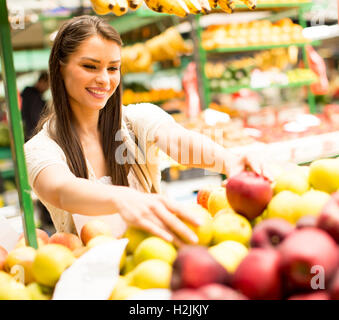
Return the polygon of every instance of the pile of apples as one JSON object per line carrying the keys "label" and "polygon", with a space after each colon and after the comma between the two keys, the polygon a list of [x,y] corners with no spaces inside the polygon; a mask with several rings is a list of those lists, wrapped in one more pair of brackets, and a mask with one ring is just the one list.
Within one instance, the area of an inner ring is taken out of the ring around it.
{"label": "pile of apples", "polygon": [[[207,186],[198,192],[197,202],[185,208],[201,218],[202,225],[195,227],[185,222],[198,236],[198,245],[184,245],[179,248],[172,244],[139,229],[129,227],[123,237],[129,240],[120,262],[120,276],[108,299],[113,300],[132,299],[148,289],[165,289],[172,300],[183,299],[243,300],[248,299],[339,299],[339,159],[324,159],[315,161],[308,167],[295,167],[282,170],[271,181],[248,170],[228,179],[223,186]],[[11,253],[0,247],[0,299],[52,299],[54,289],[62,274],[78,258],[96,246],[115,239],[109,226],[102,221],[94,219],[84,225],[79,236],[66,233],[56,233],[50,237],[44,231],[37,229],[38,249],[26,246],[23,235]],[[23,269],[24,277],[19,277]]]}
{"label": "pile of apples", "polygon": [[[221,261],[221,257],[213,258],[205,247],[188,246],[179,250],[177,259],[174,263],[174,271],[171,285],[173,290],[172,299],[216,299],[227,300],[260,299],[317,300],[339,300],[339,159],[324,159],[315,161],[308,167],[298,167],[280,172],[272,182],[252,172],[244,172],[229,179],[225,185],[226,202],[235,212],[247,218],[253,228],[248,246],[248,251],[233,271],[228,268],[221,269],[217,260]],[[210,208],[210,197],[213,193],[214,187],[199,190],[197,201],[206,208]],[[232,213],[223,209],[225,215]]]}
{"label": "pile of apples", "polygon": [[[56,284],[64,271],[73,264],[75,260],[92,248],[104,242],[115,240],[112,234],[111,228],[102,221],[94,219],[88,222],[82,227],[80,237],[70,233],[58,232],[50,236],[45,231],[40,229],[36,229],[38,250],[26,245],[23,233],[20,237],[14,249],[8,252],[4,248],[0,246],[0,300],[48,300],[52,299],[54,289]],[[124,255],[121,261],[123,262]]]}

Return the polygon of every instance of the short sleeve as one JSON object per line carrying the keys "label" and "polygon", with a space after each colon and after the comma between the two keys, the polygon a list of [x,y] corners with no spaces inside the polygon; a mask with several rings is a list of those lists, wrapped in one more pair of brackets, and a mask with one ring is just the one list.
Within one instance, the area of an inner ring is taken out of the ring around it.
{"label": "short sleeve", "polygon": [[47,167],[51,165],[59,164],[64,166],[68,169],[67,161],[64,153],[58,144],[53,140],[41,132],[40,132],[24,144],[24,149],[26,163],[28,174],[29,183],[33,189],[34,182],[40,171]]}
{"label": "short sleeve", "polygon": [[131,124],[134,134],[144,143],[150,143],[154,142],[157,129],[163,125],[167,123],[175,123],[175,120],[169,114],[159,107],[153,104],[147,103],[136,104],[130,105],[123,107],[123,115],[126,120]]}

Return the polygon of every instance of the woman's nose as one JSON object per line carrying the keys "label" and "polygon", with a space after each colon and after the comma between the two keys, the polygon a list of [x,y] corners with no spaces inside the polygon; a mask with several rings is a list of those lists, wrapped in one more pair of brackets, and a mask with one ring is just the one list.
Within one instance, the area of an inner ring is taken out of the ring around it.
{"label": "woman's nose", "polygon": [[98,74],[96,79],[97,83],[106,85],[107,84],[109,83],[109,75],[106,69],[105,69]]}

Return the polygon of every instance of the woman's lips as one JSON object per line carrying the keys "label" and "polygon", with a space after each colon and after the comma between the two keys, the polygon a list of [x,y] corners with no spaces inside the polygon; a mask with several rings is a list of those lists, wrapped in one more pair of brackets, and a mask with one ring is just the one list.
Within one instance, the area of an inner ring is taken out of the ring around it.
{"label": "woman's lips", "polygon": [[96,89],[86,88],[86,89],[89,93],[90,94],[94,97],[98,99],[102,99],[105,98],[106,95],[108,91],[106,90],[100,90]]}

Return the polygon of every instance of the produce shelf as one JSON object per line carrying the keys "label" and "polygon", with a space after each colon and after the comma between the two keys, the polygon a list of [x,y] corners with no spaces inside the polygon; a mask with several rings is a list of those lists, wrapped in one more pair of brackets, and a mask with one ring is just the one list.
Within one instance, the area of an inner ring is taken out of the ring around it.
{"label": "produce shelf", "polygon": [[271,84],[270,86],[262,87],[241,86],[239,86],[231,87],[219,90],[214,90],[210,93],[214,94],[221,93],[227,94],[231,94],[237,92],[242,89],[249,89],[255,91],[260,91],[264,89],[271,88],[282,88],[280,89],[287,88],[294,88],[311,85],[314,81],[304,81],[300,82],[294,82],[286,84]]}
{"label": "produce shelf", "polygon": [[252,46],[236,47],[222,48],[218,48],[211,50],[206,50],[206,53],[222,53],[235,52],[250,51],[265,50],[277,48],[284,48],[292,46],[302,47],[309,44],[313,46],[317,46],[321,44],[321,41],[311,41],[313,42],[293,43],[285,43],[269,45],[258,45]]}

